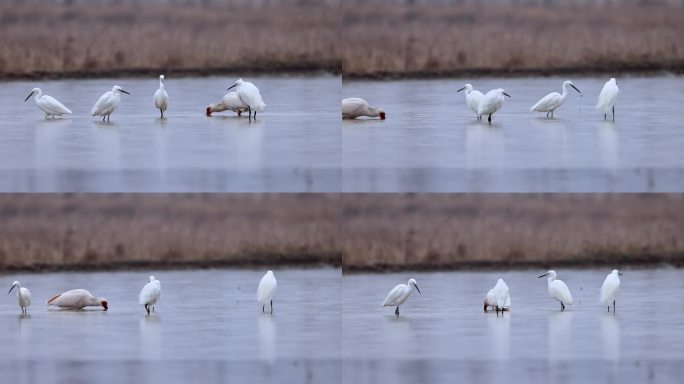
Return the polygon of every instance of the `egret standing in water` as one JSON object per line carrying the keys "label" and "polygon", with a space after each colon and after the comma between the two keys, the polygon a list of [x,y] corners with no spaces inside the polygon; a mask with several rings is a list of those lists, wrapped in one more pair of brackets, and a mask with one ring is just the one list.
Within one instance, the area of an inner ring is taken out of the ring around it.
{"label": "egret standing in water", "polygon": [[74,289],[52,297],[47,302],[48,306],[55,306],[66,309],[81,309],[87,306],[102,306],[106,312],[108,309],[108,303],[106,299],[94,297],[90,292],[84,289]]}
{"label": "egret standing in water", "polygon": [[254,119],[256,119],[256,112],[262,112],[266,105],[262,98],[258,88],[252,83],[243,81],[240,77],[233,86],[229,87],[227,91],[237,86],[236,91],[238,97],[243,104],[246,105],[249,113],[249,119],[251,120],[252,116],[252,112],[254,112]]}
{"label": "egret standing in water", "polygon": [[154,313],[154,306],[160,298],[161,292],[161,288],[160,281],[156,280],[154,276],[149,276],[149,282],[141,289],[139,296],[139,304],[144,306],[149,316],[151,308]]}
{"label": "egret standing in water", "polygon": [[224,95],[220,102],[210,104],[206,109],[206,115],[210,117],[213,112],[222,112],[228,110],[236,112],[238,116],[241,116],[242,112],[247,111],[248,107],[239,99],[236,92],[231,91]]}
{"label": "egret standing in water", "polygon": [[165,79],[164,75],[159,75],[159,89],[155,92],[154,97],[154,101],[156,108],[160,110],[162,120],[164,117],[164,112],[168,107],[168,101],[169,97],[164,87],[164,79]]}
{"label": "egret standing in water", "polygon": [[504,96],[511,97],[502,89],[497,89],[487,92],[482,98],[479,104],[477,112],[478,116],[488,115],[488,122],[492,123],[491,122],[491,116],[497,111],[501,108],[504,102]]}
{"label": "egret standing in water", "polygon": [[472,111],[476,113],[478,121],[482,116],[478,114],[478,110],[479,104],[481,100],[484,96],[480,91],[474,90],[472,84],[465,84],[465,86],[456,92],[460,92],[465,90],[465,94],[466,104]]}
{"label": "egret standing in water", "polygon": [[41,88],[34,88],[30,94],[26,97],[25,102],[33,95],[35,95],[34,100],[37,107],[42,110],[45,114],[45,118],[52,118],[66,114],[72,114],[72,111],[67,108],[60,102],[56,99],[48,95],[43,95]]}
{"label": "egret standing in water", "polygon": [[615,105],[617,101],[619,94],[619,89],[615,78],[611,78],[610,80],[605,83],[600,93],[596,107],[604,112],[604,120],[608,119],[607,118],[607,114],[612,111],[613,122],[615,119]]}
{"label": "egret standing in water", "polygon": [[569,86],[576,90],[581,96],[581,91],[577,88],[574,85],[571,81],[564,81],[562,87],[562,95],[557,92],[552,92],[547,95],[540,100],[533,106],[531,107],[530,111],[547,112],[546,117],[553,117],[554,110],[561,106],[567,98],[568,94],[568,86]]}
{"label": "egret standing in water", "polygon": [[550,270],[537,278],[541,278],[547,276],[548,288],[549,295],[554,299],[560,302],[561,306],[561,311],[564,311],[566,304],[570,306],[573,302],[572,296],[566,284],[561,280],[557,280],[556,277],[557,275],[555,270]]}
{"label": "egret standing in water", "polygon": [[27,309],[31,303],[31,295],[30,291],[26,288],[22,287],[19,281],[14,281],[8,293],[9,294],[16,286],[17,290],[17,302],[20,307],[23,314],[27,314]]}
{"label": "egret standing in water", "polygon": [[270,313],[273,314],[273,298],[274,298],[277,286],[277,281],[272,271],[270,269],[261,279],[258,286],[257,291],[257,299],[262,305],[262,313],[265,312],[265,305],[270,302]]}
{"label": "egret standing in water", "polygon": [[484,311],[487,312],[487,308],[489,307],[501,312],[508,311],[510,310],[510,297],[509,290],[507,285],[503,279],[498,279],[497,283],[494,288],[490,289],[487,294],[485,298],[484,305]]}
{"label": "egret standing in water", "polygon": [[109,121],[111,113],[113,113],[117,108],[120,102],[120,93],[130,94],[119,86],[115,84],[111,91],[107,91],[100,97],[93,107],[91,111],[91,116],[103,116],[102,121],[105,121],[105,118]]}
{"label": "egret standing in water", "polygon": [[342,119],[353,119],[364,116],[369,117],[380,117],[381,120],[385,120],[385,113],[383,109],[375,107],[371,107],[368,102],[361,98],[347,98],[342,100]]}
{"label": "egret standing in water", "polygon": [[623,275],[619,271],[615,269],[609,274],[606,277],[601,288],[601,302],[605,305],[607,305],[608,311],[610,313],[610,305],[612,301],[614,313],[615,313],[615,300],[619,291],[620,281],[619,275]]}
{"label": "egret standing in water", "polygon": [[394,287],[388,294],[383,304],[383,307],[388,306],[396,306],[395,314],[398,318],[399,314],[399,306],[405,302],[408,298],[413,288],[415,288],[419,293],[421,293],[414,278],[409,279],[407,284],[399,284]]}

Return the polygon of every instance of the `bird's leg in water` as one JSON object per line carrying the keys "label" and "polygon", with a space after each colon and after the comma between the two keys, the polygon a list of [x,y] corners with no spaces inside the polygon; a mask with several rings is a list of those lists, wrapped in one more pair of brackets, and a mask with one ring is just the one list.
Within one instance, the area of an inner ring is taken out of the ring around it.
{"label": "bird's leg in water", "polygon": [[238,117],[240,117],[242,112],[243,111],[239,110],[237,112]]}
{"label": "bird's leg in water", "polygon": [[152,310],[152,312],[155,312],[155,309],[153,305]]}
{"label": "bird's leg in water", "polygon": [[108,114],[107,117],[107,122],[110,122],[110,114]]}
{"label": "bird's leg in water", "polygon": [[271,308],[271,312],[269,313],[273,314],[273,303],[271,299],[270,304]]}
{"label": "bird's leg in water", "polygon": [[607,309],[608,307],[608,314],[610,311],[610,305],[608,305]]}
{"label": "bird's leg in water", "polygon": [[256,116],[257,112],[255,109],[254,114],[254,118],[256,121]]}
{"label": "bird's leg in water", "polygon": [[546,116],[548,119],[549,115],[549,112],[547,112]]}
{"label": "bird's leg in water", "polygon": [[607,114],[604,114],[604,121],[607,120]]}
{"label": "bird's leg in water", "polygon": [[492,123],[491,122],[491,114],[489,114],[488,118],[488,122]]}
{"label": "bird's leg in water", "polygon": [[252,115],[250,114],[252,114],[251,107],[248,107],[249,119],[250,120],[252,119]]}
{"label": "bird's leg in water", "polygon": [[615,120],[615,112],[614,108],[615,109],[613,105],[612,109],[613,121]]}
{"label": "bird's leg in water", "polygon": [[161,115],[162,120],[163,118],[163,111],[164,110],[160,109]]}
{"label": "bird's leg in water", "polygon": [[266,312],[265,311],[265,304],[263,304],[262,307],[262,313]]}
{"label": "bird's leg in water", "polygon": [[613,307],[614,311],[613,311],[615,314],[615,299],[613,302]]}
{"label": "bird's leg in water", "polygon": [[395,312],[395,314],[398,318],[399,314],[399,306],[397,306]]}
{"label": "bird's leg in water", "polygon": [[149,304],[145,304],[145,306],[144,306],[146,310],[148,315],[150,314]]}
{"label": "bird's leg in water", "polygon": [[106,117],[106,115],[103,115],[103,117],[102,121],[104,122]]}

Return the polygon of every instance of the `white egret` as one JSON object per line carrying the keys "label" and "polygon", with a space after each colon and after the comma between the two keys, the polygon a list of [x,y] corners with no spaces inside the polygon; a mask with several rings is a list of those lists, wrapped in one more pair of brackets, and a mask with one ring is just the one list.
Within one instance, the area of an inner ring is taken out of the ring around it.
{"label": "white egret", "polygon": [[566,284],[561,280],[557,280],[556,277],[557,275],[555,270],[550,270],[537,278],[548,276],[548,291],[550,296],[554,299],[558,300],[561,304],[561,311],[564,311],[566,304],[570,306],[573,302],[572,296]]}
{"label": "white egret", "polygon": [[614,311],[615,313],[615,300],[618,293],[620,284],[620,280],[619,275],[623,275],[616,269],[606,276],[606,277],[601,288],[601,302],[608,307],[608,312],[610,312],[610,305],[612,301]]}
{"label": "white egret", "polygon": [[236,91],[238,97],[243,104],[247,106],[250,121],[252,117],[252,112],[254,112],[254,118],[256,119],[256,112],[262,112],[266,105],[262,98],[258,88],[252,83],[243,81],[241,78],[236,81],[237,82],[226,90],[229,90],[237,86]]}
{"label": "white egret", "polygon": [[504,102],[504,96],[511,97],[502,89],[495,89],[488,92],[483,96],[479,104],[477,112],[478,116],[488,115],[488,121],[491,122],[491,116],[497,111],[501,108]]}
{"label": "white egret", "polygon": [[270,302],[270,313],[273,314],[273,299],[275,295],[277,284],[276,278],[270,269],[261,279],[258,286],[257,291],[257,299],[262,305],[262,314],[265,310],[265,305]]}
{"label": "white egret", "polygon": [[478,114],[478,110],[479,104],[481,100],[484,96],[480,91],[474,90],[472,84],[465,84],[465,86],[456,92],[460,92],[465,90],[465,98],[467,107],[471,109],[472,111],[476,113],[478,121],[482,116]]}
{"label": "white egret", "polygon": [[167,93],[164,87],[164,82],[165,76],[160,74],[159,79],[159,89],[155,92],[154,97],[154,101],[156,108],[160,110],[162,120],[164,116],[164,111],[168,108],[168,104],[169,98]]}
{"label": "white egret", "polygon": [[241,117],[242,112],[247,111],[248,107],[244,104],[242,102],[237,95],[237,93],[232,91],[225,94],[220,102],[210,104],[206,109],[206,115],[210,117],[213,112],[222,112],[228,110],[235,112]]}
{"label": "white egret", "polygon": [[148,314],[150,314],[150,307],[154,313],[154,306],[160,298],[161,292],[161,288],[160,281],[156,280],[154,276],[150,276],[149,281],[142,289],[139,294],[139,304],[144,306]]}
{"label": "white egret", "polygon": [[93,107],[91,111],[91,116],[103,116],[102,121],[105,121],[105,118],[109,121],[111,113],[113,113],[117,108],[120,101],[120,93],[130,94],[124,90],[120,86],[116,85],[111,90],[104,93],[98,100]]}
{"label": "white egret", "polygon": [[399,284],[392,289],[388,294],[383,304],[383,307],[388,306],[396,306],[395,315],[399,317],[399,306],[405,302],[409,297],[413,286],[419,293],[421,293],[414,278],[409,279],[407,284]]}
{"label": "white egret", "polygon": [[48,95],[43,95],[41,88],[34,88],[30,94],[26,97],[25,102],[33,95],[35,95],[34,100],[37,107],[42,110],[45,114],[45,118],[52,118],[66,114],[72,114],[72,111],[66,107],[60,102],[56,99]]}
{"label": "white egret", "polygon": [[510,310],[510,297],[509,290],[507,285],[503,279],[498,279],[497,283],[494,288],[490,289],[487,294],[485,298],[484,305],[484,311],[486,312],[488,307],[496,310],[501,312]]}
{"label": "white egret", "polygon": [[47,302],[48,305],[68,309],[81,309],[87,306],[102,306],[106,312],[108,309],[107,299],[94,297],[90,292],[84,289],[74,289],[52,297]]}
{"label": "white egret", "polygon": [[533,106],[531,107],[530,111],[543,112],[547,112],[546,117],[554,118],[553,114],[555,110],[563,104],[566,99],[568,95],[568,85],[574,89],[581,94],[581,91],[570,81],[564,81],[562,87],[562,95],[557,92],[552,92],[545,96],[540,100]]}
{"label": "white egret", "polygon": [[615,119],[615,105],[617,101],[619,94],[619,89],[615,78],[610,78],[604,85],[600,93],[596,107],[604,112],[604,120],[608,119],[607,118],[607,114],[612,110],[613,122]]}
{"label": "white egret", "polygon": [[17,302],[20,307],[23,315],[27,313],[27,309],[31,303],[31,295],[30,291],[26,288],[21,286],[20,281],[14,281],[8,293],[9,294],[16,286],[17,290]]}
{"label": "white egret", "polygon": [[353,119],[364,116],[369,117],[377,117],[379,116],[381,120],[385,120],[386,115],[383,109],[369,106],[368,102],[361,98],[347,98],[342,100],[342,119]]}

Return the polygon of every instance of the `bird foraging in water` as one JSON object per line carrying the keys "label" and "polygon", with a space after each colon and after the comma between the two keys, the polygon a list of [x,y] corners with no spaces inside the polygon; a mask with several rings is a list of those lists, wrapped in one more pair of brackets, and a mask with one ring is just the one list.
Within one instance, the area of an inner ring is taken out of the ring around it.
{"label": "bird foraging in water", "polygon": [[98,100],[93,107],[91,111],[91,116],[101,116],[103,117],[102,121],[105,121],[105,117],[109,121],[111,113],[113,113],[117,108],[120,102],[121,98],[120,93],[130,94],[124,90],[120,86],[116,85],[111,90],[104,93]]}
{"label": "bird foraging in water", "polygon": [[384,302],[383,303],[383,307],[388,306],[396,306],[395,315],[399,317],[399,306],[405,302],[408,298],[413,288],[415,288],[420,294],[421,292],[418,287],[415,279],[409,279],[407,284],[399,284],[394,287],[388,294]]}
{"label": "bird foraging in water", "polygon": [[66,107],[60,102],[56,99],[48,95],[43,95],[41,88],[34,88],[30,94],[25,98],[25,102],[33,95],[35,95],[34,100],[37,107],[45,113],[45,118],[53,118],[56,116],[61,116],[65,114],[72,114],[72,111]]}
{"label": "bird foraging in water", "polygon": [[606,276],[606,277],[601,288],[601,302],[608,307],[608,312],[610,312],[610,305],[612,301],[613,307],[613,311],[615,314],[615,304],[616,298],[618,294],[620,285],[620,280],[619,275],[623,275],[616,269]]}
{"label": "bird foraging in water", "polygon": [[474,90],[472,84],[465,84],[465,86],[457,91],[458,92],[465,91],[465,96],[466,104],[472,111],[476,113],[478,121],[481,119],[481,115],[478,114],[478,110],[480,102],[484,96],[480,91]]}
{"label": "bird foraging in water", "polygon": [[619,94],[619,89],[615,78],[610,78],[604,85],[599,95],[598,101],[596,107],[604,112],[604,120],[608,119],[607,118],[607,114],[612,111],[612,120],[615,121],[615,107]]}
{"label": "bird foraging in water", "polygon": [[581,91],[570,81],[564,81],[562,87],[562,95],[557,92],[552,92],[546,95],[533,106],[531,107],[530,111],[542,112],[546,112],[546,116],[553,118],[554,111],[563,104],[566,99],[568,95],[568,86],[569,86],[576,90],[581,96]]}
{"label": "bird foraging in water", "polygon": [[241,78],[236,81],[237,82],[226,90],[230,90],[235,87],[237,95],[241,102],[246,105],[249,113],[249,118],[251,121],[253,111],[255,120],[257,112],[262,112],[266,105],[262,98],[259,90],[253,83],[244,81]]}
{"label": "bird foraging in water", "polygon": [[27,314],[27,309],[31,303],[31,295],[30,291],[26,288],[21,286],[20,281],[14,281],[8,293],[11,293],[14,288],[17,288],[17,302],[20,307],[23,314]]}
{"label": "bird foraging in water", "polygon": [[537,278],[548,276],[547,282],[549,295],[554,299],[560,302],[561,306],[561,311],[564,311],[566,305],[571,305],[573,302],[572,296],[566,284],[561,280],[557,280],[556,277],[557,275],[555,270],[550,270]]}
{"label": "bird foraging in water", "polygon": [[81,309],[87,306],[102,306],[106,312],[108,309],[108,303],[106,299],[94,297],[90,292],[84,289],[74,289],[52,297],[47,302],[48,306],[56,306],[65,309]]}
{"label": "bird foraging in water", "polygon": [[149,276],[149,281],[141,290],[139,294],[139,304],[144,306],[149,316],[150,311],[154,312],[154,306],[160,298],[161,292],[161,288],[160,281],[156,280],[154,276]]}
{"label": "bird foraging in water", "polygon": [[383,109],[369,106],[368,102],[361,98],[347,98],[342,100],[342,119],[355,119],[359,117],[380,117],[381,120],[385,120],[386,115]]}
{"label": "bird foraging in water", "polygon": [[231,91],[225,94],[220,102],[210,104],[206,109],[206,114],[209,118],[213,112],[222,112],[228,110],[236,112],[238,116],[241,116],[242,112],[247,111],[248,107],[239,99],[236,92]]}
{"label": "bird foraging in water", "polygon": [[162,120],[164,117],[164,112],[168,107],[168,102],[169,98],[167,93],[164,87],[164,79],[165,79],[164,75],[159,75],[159,89],[154,93],[154,99],[155,107],[160,110]]}
{"label": "bird foraging in water", "polygon": [[274,298],[277,286],[277,281],[272,271],[270,269],[261,279],[257,288],[257,299],[262,305],[262,313],[265,312],[265,305],[270,302],[270,313],[273,314],[273,298]]}

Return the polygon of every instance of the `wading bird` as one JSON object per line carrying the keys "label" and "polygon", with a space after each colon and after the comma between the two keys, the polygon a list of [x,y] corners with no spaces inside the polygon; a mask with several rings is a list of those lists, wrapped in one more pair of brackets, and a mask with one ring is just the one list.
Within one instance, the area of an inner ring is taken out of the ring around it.
{"label": "wading bird", "polygon": [[111,113],[113,113],[117,108],[120,102],[120,93],[130,94],[124,90],[120,86],[116,85],[111,90],[104,93],[97,101],[93,107],[91,111],[91,116],[103,116],[102,121],[105,121],[105,118],[109,121]]}
{"label": "wading bird", "polygon": [[66,114],[72,114],[72,111],[66,107],[56,99],[48,95],[43,95],[41,88],[34,88],[30,94],[25,98],[26,102],[31,96],[35,94],[34,100],[37,107],[45,113],[45,118],[52,118]]}
{"label": "wading bird", "polygon": [[556,275],[557,275],[555,270],[550,270],[537,278],[541,278],[547,276],[548,288],[549,295],[554,299],[560,302],[561,306],[561,311],[564,311],[566,304],[570,306],[573,302],[572,296],[566,284],[561,280],[556,280]]}
{"label": "wading bird", "polygon": [[510,297],[509,290],[507,285],[503,279],[499,279],[496,284],[494,288],[490,289],[487,294],[484,301],[484,310],[486,313],[488,307],[496,310],[501,312],[510,310]]}
{"label": "wading bird", "polygon": [[606,277],[601,288],[601,302],[605,305],[607,305],[608,311],[610,313],[610,305],[612,301],[614,313],[615,313],[615,302],[617,295],[619,291],[620,281],[619,275],[623,275],[619,271],[615,269],[609,274]]}
{"label": "wading bird", "polygon": [[488,115],[488,122],[492,123],[491,122],[491,116],[497,111],[501,108],[504,102],[504,96],[511,97],[502,89],[497,89],[495,90],[491,90],[484,95],[481,100],[479,104],[477,114],[479,115],[477,116]]}
{"label": "wading bird", "polygon": [[168,107],[168,102],[169,98],[167,93],[164,87],[164,75],[159,75],[159,89],[154,93],[154,99],[155,107],[160,110],[162,120],[164,116],[164,112]]}
{"label": "wading bird", "polygon": [[150,314],[150,308],[154,313],[154,306],[160,298],[161,292],[161,288],[160,281],[156,280],[154,276],[149,276],[149,282],[141,289],[139,296],[139,304],[144,306],[146,310],[148,315]]}
{"label": "wading bird", "polygon": [[568,94],[568,85],[574,89],[581,94],[581,91],[577,88],[574,85],[571,81],[564,81],[562,87],[562,95],[557,92],[552,92],[545,96],[540,100],[533,106],[531,107],[530,111],[542,112],[546,112],[546,117],[554,118],[554,110],[561,106],[567,98]]}
{"label": "wading bird", "polygon": [[237,82],[226,90],[229,90],[237,86],[236,91],[238,97],[243,104],[247,106],[250,121],[252,117],[252,112],[254,112],[254,118],[256,119],[256,112],[262,112],[266,105],[262,98],[258,88],[252,83],[243,81],[241,78],[236,81]]}
{"label": "wading bird", "polygon": [[478,121],[482,116],[478,114],[478,110],[479,104],[481,100],[484,96],[480,91],[474,90],[472,84],[465,84],[465,86],[456,92],[460,92],[465,90],[465,98],[467,107],[471,109],[472,111],[476,113]]}
{"label": "wading bird", "polygon": [[610,80],[605,83],[600,93],[596,107],[604,112],[604,120],[608,119],[607,118],[607,114],[612,111],[613,122],[615,119],[615,105],[617,101],[619,94],[619,89],[615,78],[611,78]]}
{"label": "wading bird", "polygon": [[48,306],[55,306],[66,309],[81,309],[87,306],[102,306],[106,312],[108,309],[107,299],[94,297],[90,292],[84,289],[74,289],[52,297],[47,302]]}
{"label": "wading bird", "polygon": [[270,313],[273,314],[273,299],[275,295],[277,284],[276,279],[272,271],[269,270],[261,279],[258,286],[257,291],[257,299],[262,305],[262,313],[265,312],[265,305],[270,302]]}
{"label": "wading bird", "polygon": [[380,117],[381,120],[385,120],[386,115],[383,109],[375,107],[371,107],[364,99],[358,98],[347,98],[342,100],[342,119],[354,119],[360,117]]}
{"label": "wading bird", "polygon": [[238,116],[241,116],[242,112],[247,111],[248,107],[239,99],[236,92],[229,92],[225,94],[220,102],[210,104],[206,109],[206,115],[210,117],[212,113],[217,112],[222,112],[228,110],[236,112]]}
{"label": "wading bird", "polygon": [[23,314],[27,314],[27,309],[31,303],[31,295],[30,291],[26,288],[22,287],[19,281],[14,281],[8,293],[9,294],[16,286],[17,290],[17,302],[20,307]]}
{"label": "wading bird", "polygon": [[421,293],[414,278],[409,279],[407,284],[399,284],[392,289],[388,294],[383,304],[383,307],[388,306],[396,306],[395,315],[399,317],[399,306],[405,302],[409,297],[413,286],[419,293]]}

